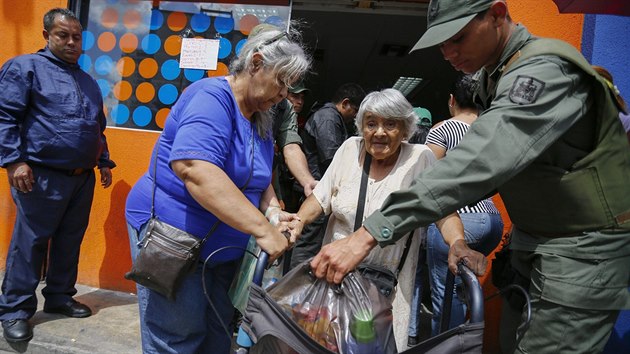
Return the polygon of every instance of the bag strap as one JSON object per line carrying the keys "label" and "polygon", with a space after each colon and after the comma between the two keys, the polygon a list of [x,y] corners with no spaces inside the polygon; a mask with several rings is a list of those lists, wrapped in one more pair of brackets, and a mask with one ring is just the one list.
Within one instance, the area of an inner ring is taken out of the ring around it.
{"label": "bag strap", "polygon": [[[357,211],[355,216],[354,231],[358,230],[362,224],[362,220],[364,212],[366,195],[367,189],[367,183],[369,175],[370,167],[372,158],[370,154],[366,151],[361,180],[358,199],[357,206]],[[413,229],[409,234],[405,245],[401,259],[396,270],[396,278],[403,267],[410,248],[413,237]]]}
{"label": "bag strap", "polygon": [[[159,141],[162,137],[161,133],[155,148],[152,191],[151,200],[151,218],[155,218],[155,195],[156,187],[158,155],[159,147]],[[254,169],[254,149],[255,145],[254,134],[254,124],[251,124],[251,165],[250,173],[244,185],[240,189],[242,193],[248,185],[252,178]],[[213,225],[205,236],[200,240],[202,245],[210,235],[215,231],[221,221],[217,217],[217,221]]]}
{"label": "bag strap", "polygon": [[354,231],[358,230],[362,224],[362,220],[364,212],[367,186],[371,162],[371,155],[366,151],[363,168],[360,187],[359,192],[356,215],[355,216]]}

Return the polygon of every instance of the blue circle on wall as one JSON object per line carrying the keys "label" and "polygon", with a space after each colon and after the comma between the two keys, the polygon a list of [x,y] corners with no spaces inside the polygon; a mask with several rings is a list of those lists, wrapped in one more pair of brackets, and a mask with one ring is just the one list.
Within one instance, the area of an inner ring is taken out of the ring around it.
{"label": "blue circle on wall", "polygon": [[168,105],[169,105],[175,102],[177,98],[178,94],[178,90],[177,89],[174,85],[170,84],[166,84],[162,86],[161,86],[159,90],[158,91],[158,97],[161,103]]}
{"label": "blue circle on wall", "polygon": [[219,46],[218,57],[219,59],[223,59],[227,57],[231,52],[232,48],[232,44],[231,43],[228,39],[224,38],[220,38],[219,41]]}
{"label": "blue circle on wall", "polygon": [[102,55],[96,59],[94,63],[94,69],[97,73],[101,75],[105,75],[109,74],[112,70],[114,66],[113,60],[108,56],[106,55]]}
{"label": "blue circle on wall", "polygon": [[150,109],[148,107],[144,106],[139,106],[134,110],[133,115],[133,122],[138,126],[143,127],[147,125],[151,122],[152,118],[152,114]]}
{"label": "blue circle on wall", "polygon": [[142,48],[146,54],[154,54],[160,49],[161,45],[161,40],[158,35],[152,33],[147,35],[142,39],[141,44]]}
{"label": "blue circle on wall", "polygon": [[235,54],[238,56],[242,48],[245,44],[247,40],[248,39],[242,39],[236,44],[235,49]]}
{"label": "blue circle on wall", "polygon": [[211,21],[210,17],[203,13],[198,13],[194,15],[193,15],[190,21],[191,26],[194,31],[198,33],[202,33],[208,30],[208,29],[210,25]]}
{"label": "blue circle on wall", "polygon": [[90,56],[85,54],[81,54],[78,60],[78,63],[81,69],[87,73],[90,69],[92,65],[91,57]]}
{"label": "blue circle on wall", "polygon": [[93,34],[89,31],[83,31],[82,34],[82,50],[84,51],[88,50],[92,48],[95,42],[95,39]]}
{"label": "blue circle on wall", "polygon": [[184,75],[189,81],[193,82],[203,78],[204,74],[205,74],[205,70],[199,69],[184,69]]}
{"label": "blue circle on wall", "polygon": [[129,110],[126,105],[122,104],[118,104],[113,106],[110,112],[110,116],[112,120],[113,120],[115,124],[123,124],[127,122],[129,117]]}
{"label": "blue circle on wall", "polygon": [[106,1],[110,4],[115,4],[119,1],[117,0],[108,0]]}
{"label": "blue circle on wall", "polygon": [[163,25],[164,19],[163,15],[161,11],[157,9],[152,9],[151,12],[150,26],[150,30],[156,30],[160,28]]}
{"label": "blue circle on wall", "polygon": [[96,81],[102,93],[103,98],[105,98],[109,93],[111,89],[109,81],[108,81],[105,79],[97,79]]}
{"label": "blue circle on wall", "polygon": [[164,62],[161,67],[161,73],[165,80],[173,80],[177,78],[179,76],[180,72],[179,64],[177,60],[173,59],[169,59]]}
{"label": "blue circle on wall", "polygon": [[217,17],[214,24],[215,30],[219,33],[223,34],[228,33],[233,30],[234,26],[234,20],[233,18]]}
{"label": "blue circle on wall", "polygon": [[277,16],[270,16],[263,22],[274,25],[281,28],[286,28],[286,24],[284,20],[281,17]]}

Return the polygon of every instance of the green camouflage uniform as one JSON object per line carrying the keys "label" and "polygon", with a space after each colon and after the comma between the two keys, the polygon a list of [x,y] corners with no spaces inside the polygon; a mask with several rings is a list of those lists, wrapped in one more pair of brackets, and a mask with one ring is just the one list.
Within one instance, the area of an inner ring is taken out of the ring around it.
{"label": "green camouflage uniform", "polygon": [[513,265],[529,282],[533,308],[533,321],[516,351],[527,353],[578,352],[598,352],[603,350],[620,308],[630,308],[629,280],[630,276],[630,187],[624,179],[630,176],[630,151],[610,93],[603,90],[604,85],[579,66],[557,55],[540,54],[510,61],[524,45],[535,41],[525,27],[517,25],[496,67],[482,69],[477,100],[484,110],[457,147],[418,178],[412,188],[391,194],[380,209],[363,223],[382,247],[391,244],[411,230],[428,224],[498,190],[514,224],[511,247],[514,251]]}

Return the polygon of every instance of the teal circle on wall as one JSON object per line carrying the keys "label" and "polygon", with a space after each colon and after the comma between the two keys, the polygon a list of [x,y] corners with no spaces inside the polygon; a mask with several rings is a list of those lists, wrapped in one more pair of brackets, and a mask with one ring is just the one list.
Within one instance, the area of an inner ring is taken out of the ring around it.
{"label": "teal circle on wall", "polygon": [[202,78],[206,72],[205,70],[199,69],[184,69],[184,75],[189,81],[193,82],[198,80]]}
{"label": "teal circle on wall", "polygon": [[162,27],[162,26],[164,22],[164,17],[162,13],[159,9],[152,9],[151,12],[150,26],[150,30],[156,30]]}
{"label": "teal circle on wall", "polygon": [[95,39],[93,34],[89,31],[83,31],[82,34],[82,50],[86,51],[92,48],[95,42]]}
{"label": "teal circle on wall", "polygon": [[232,50],[232,45],[230,41],[228,39],[224,38],[220,38],[219,41],[219,45],[218,58],[220,59],[224,59],[229,56]]}
{"label": "teal circle on wall", "polygon": [[113,106],[110,112],[110,116],[113,121],[117,124],[122,124],[126,123],[129,118],[129,110],[126,105],[122,104],[118,104]]}
{"label": "teal circle on wall", "polygon": [[142,48],[144,52],[151,55],[154,54],[160,49],[161,45],[161,41],[160,37],[156,34],[151,33],[147,35],[142,39],[141,44]]}
{"label": "teal circle on wall", "polygon": [[92,63],[91,58],[90,56],[85,54],[81,54],[78,60],[78,64],[82,70],[86,72],[87,73],[91,69]]}
{"label": "teal circle on wall", "polygon": [[178,91],[177,87],[172,84],[166,84],[162,86],[161,86],[159,90],[158,91],[158,97],[161,103],[168,105],[173,104],[176,100],[178,95]]}
{"label": "teal circle on wall", "polygon": [[176,59],[170,59],[165,61],[162,65],[160,70],[163,77],[167,80],[173,80],[177,78],[179,76],[180,72],[179,63]]}
{"label": "teal circle on wall", "polygon": [[211,21],[210,17],[203,13],[197,13],[192,16],[190,23],[193,30],[198,33],[202,33],[206,31],[207,31],[210,26]]}
{"label": "teal circle on wall", "polygon": [[133,115],[133,122],[138,126],[143,127],[147,125],[151,122],[152,118],[152,114],[150,109],[148,107],[144,106],[139,106],[134,110]]}
{"label": "teal circle on wall", "polygon": [[234,20],[233,18],[217,17],[214,24],[215,29],[218,33],[225,34],[231,32],[234,28]]}
{"label": "teal circle on wall", "polygon": [[97,79],[96,81],[102,93],[103,98],[104,98],[109,94],[111,90],[109,81],[105,79]]}
{"label": "teal circle on wall", "polygon": [[114,66],[113,60],[108,56],[106,55],[102,55],[96,59],[94,63],[94,69],[97,73],[101,75],[105,75],[109,74],[112,70]]}

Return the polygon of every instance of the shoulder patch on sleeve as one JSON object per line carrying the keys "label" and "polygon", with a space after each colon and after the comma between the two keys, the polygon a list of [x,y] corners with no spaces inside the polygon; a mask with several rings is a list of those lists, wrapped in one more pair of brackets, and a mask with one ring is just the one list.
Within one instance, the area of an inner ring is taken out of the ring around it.
{"label": "shoulder patch on sleeve", "polygon": [[545,86],[545,83],[539,80],[529,76],[525,76],[519,75],[514,82],[512,87],[509,93],[509,97],[512,102],[521,105],[534,103],[537,99]]}

